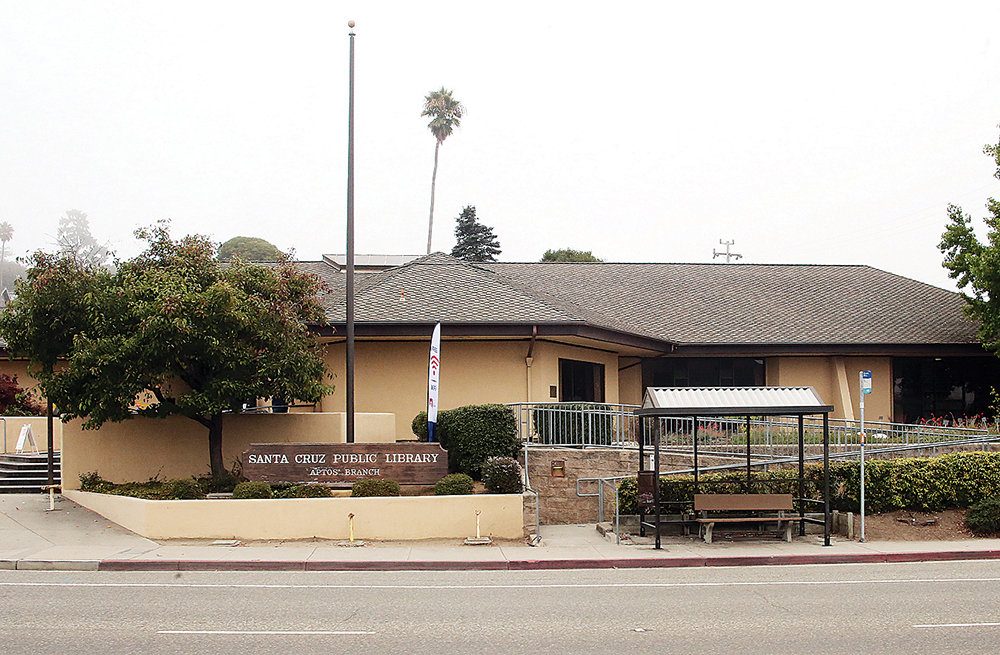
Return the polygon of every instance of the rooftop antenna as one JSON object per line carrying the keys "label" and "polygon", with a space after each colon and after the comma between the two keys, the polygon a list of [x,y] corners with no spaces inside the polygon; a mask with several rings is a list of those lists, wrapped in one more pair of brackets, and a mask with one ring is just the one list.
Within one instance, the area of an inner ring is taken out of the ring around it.
{"label": "rooftop antenna", "polygon": [[724,256],[727,264],[733,259],[740,260],[743,256],[740,254],[730,252],[730,246],[735,244],[735,240],[731,241],[724,241],[720,238],[719,243],[726,246],[725,252],[717,252],[713,247],[713,259]]}

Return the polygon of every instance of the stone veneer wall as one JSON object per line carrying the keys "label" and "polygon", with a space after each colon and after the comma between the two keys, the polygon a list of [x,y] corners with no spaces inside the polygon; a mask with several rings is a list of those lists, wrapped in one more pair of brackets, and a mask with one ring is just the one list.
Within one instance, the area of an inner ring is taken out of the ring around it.
{"label": "stone veneer wall", "polygon": [[[577,495],[577,480],[584,478],[602,478],[618,476],[635,476],[638,470],[638,451],[594,447],[594,448],[532,448],[527,451],[527,472],[530,485],[539,495],[541,524],[568,524],[597,522],[599,515],[599,497],[581,497]],[[662,472],[691,467],[690,456],[661,453],[660,468]],[[614,500],[612,487],[605,485],[605,520],[614,513]],[[737,461],[729,458],[699,457],[699,465],[708,466]],[[525,526],[535,526],[534,506],[528,516],[529,494],[525,494]],[[580,484],[580,492],[597,494],[598,485],[595,481]],[[564,476],[554,475],[552,463],[557,460],[565,462]],[[524,465],[524,452],[521,461]]]}

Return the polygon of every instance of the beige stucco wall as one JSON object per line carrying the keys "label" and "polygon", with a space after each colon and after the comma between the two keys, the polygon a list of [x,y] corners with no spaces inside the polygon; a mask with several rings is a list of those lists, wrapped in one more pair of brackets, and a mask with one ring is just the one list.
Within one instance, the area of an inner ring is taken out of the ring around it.
{"label": "beige stucco wall", "polygon": [[403,540],[437,538],[462,538],[476,535],[476,512],[480,511],[480,534],[507,539],[521,538],[523,529],[522,496],[482,494],[462,496],[447,496],[254,500],[205,500],[155,501],[68,490],[66,497],[145,537],[153,539],[192,538],[256,540],[265,539],[348,539],[350,527],[348,515],[354,513],[354,538],[366,540]]}
{"label": "beige stucco wall", "polygon": [[[26,423],[31,425],[32,435],[40,452],[47,452],[47,417],[19,417],[9,416],[0,418],[0,431],[3,435],[3,442],[0,446],[0,453],[14,453],[21,429]],[[53,423],[53,438],[55,451],[60,451],[62,447],[62,423],[56,418]],[[25,452],[30,452],[26,443]]]}
{"label": "beige stucco wall", "polygon": [[[439,408],[448,409],[471,404],[525,402],[530,398],[526,360],[529,344],[527,340],[503,341],[496,340],[460,341],[442,340]],[[425,341],[358,341],[355,350],[355,409],[359,412],[391,412],[396,414],[396,439],[412,438],[411,422],[415,415],[426,409],[427,369],[430,338]],[[550,402],[549,386],[559,384],[558,359],[563,358],[604,364],[606,402],[618,402],[618,355],[613,353],[537,340],[532,351],[530,397],[533,402]],[[344,343],[336,343],[327,347],[326,364],[334,376],[335,391],[321,402],[322,412],[344,411],[345,406]]]}
{"label": "beige stucco wall", "polygon": [[620,358],[620,365],[623,369],[618,372],[619,386],[619,402],[624,404],[641,405],[643,398],[642,373],[642,368],[641,364],[630,365],[640,360],[636,358]]}
{"label": "beige stucco wall", "polygon": [[893,384],[891,358],[886,357],[788,357],[768,358],[766,368],[766,383],[770,386],[813,386],[824,402],[834,406],[833,418],[848,418],[854,420],[859,419],[860,370],[872,370],[873,390],[865,399],[865,421],[892,420]]}
{"label": "beige stucco wall", "polygon": [[[80,421],[71,421],[63,426],[62,476],[65,489],[79,489],[79,474],[95,471],[111,482],[143,481],[153,478],[167,479],[205,475],[209,470],[208,430],[191,419],[175,416],[164,419],[134,419],[120,423],[109,423],[96,430],[83,430]],[[242,453],[251,443],[344,443],[346,418],[343,413],[251,414],[225,416],[223,432],[223,456],[227,468],[240,459]],[[355,421],[355,441],[359,443],[393,442],[395,417],[390,413],[379,414],[357,414]]]}

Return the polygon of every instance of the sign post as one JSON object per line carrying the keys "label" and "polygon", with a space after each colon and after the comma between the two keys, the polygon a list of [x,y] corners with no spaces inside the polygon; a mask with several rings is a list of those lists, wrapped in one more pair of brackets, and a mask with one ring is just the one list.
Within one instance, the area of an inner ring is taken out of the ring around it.
{"label": "sign post", "polygon": [[864,370],[859,372],[860,380],[860,437],[861,441],[860,458],[860,542],[865,542],[865,465],[864,452],[866,439],[864,419],[865,409],[865,395],[872,393],[872,374],[870,370]]}
{"label": "sign post", "polygon": [[437,323],[433,331],[430,349],[429,360],[427,413],[428,429],[428,442],[435,442],[435,433],[438,411],[439,381],[440,369],[440,338],[441,324]]}

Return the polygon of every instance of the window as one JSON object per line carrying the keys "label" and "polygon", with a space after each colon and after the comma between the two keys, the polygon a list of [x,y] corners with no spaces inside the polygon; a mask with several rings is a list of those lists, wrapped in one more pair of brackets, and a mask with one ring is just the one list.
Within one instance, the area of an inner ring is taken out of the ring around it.
{"label": "window", "polygon": [[604,388],[605,384],[605,374],[604,365],[588,362],[564,359],[559,359],[560,389],[560,401],[565,402],[604,402],[605,398]]}

